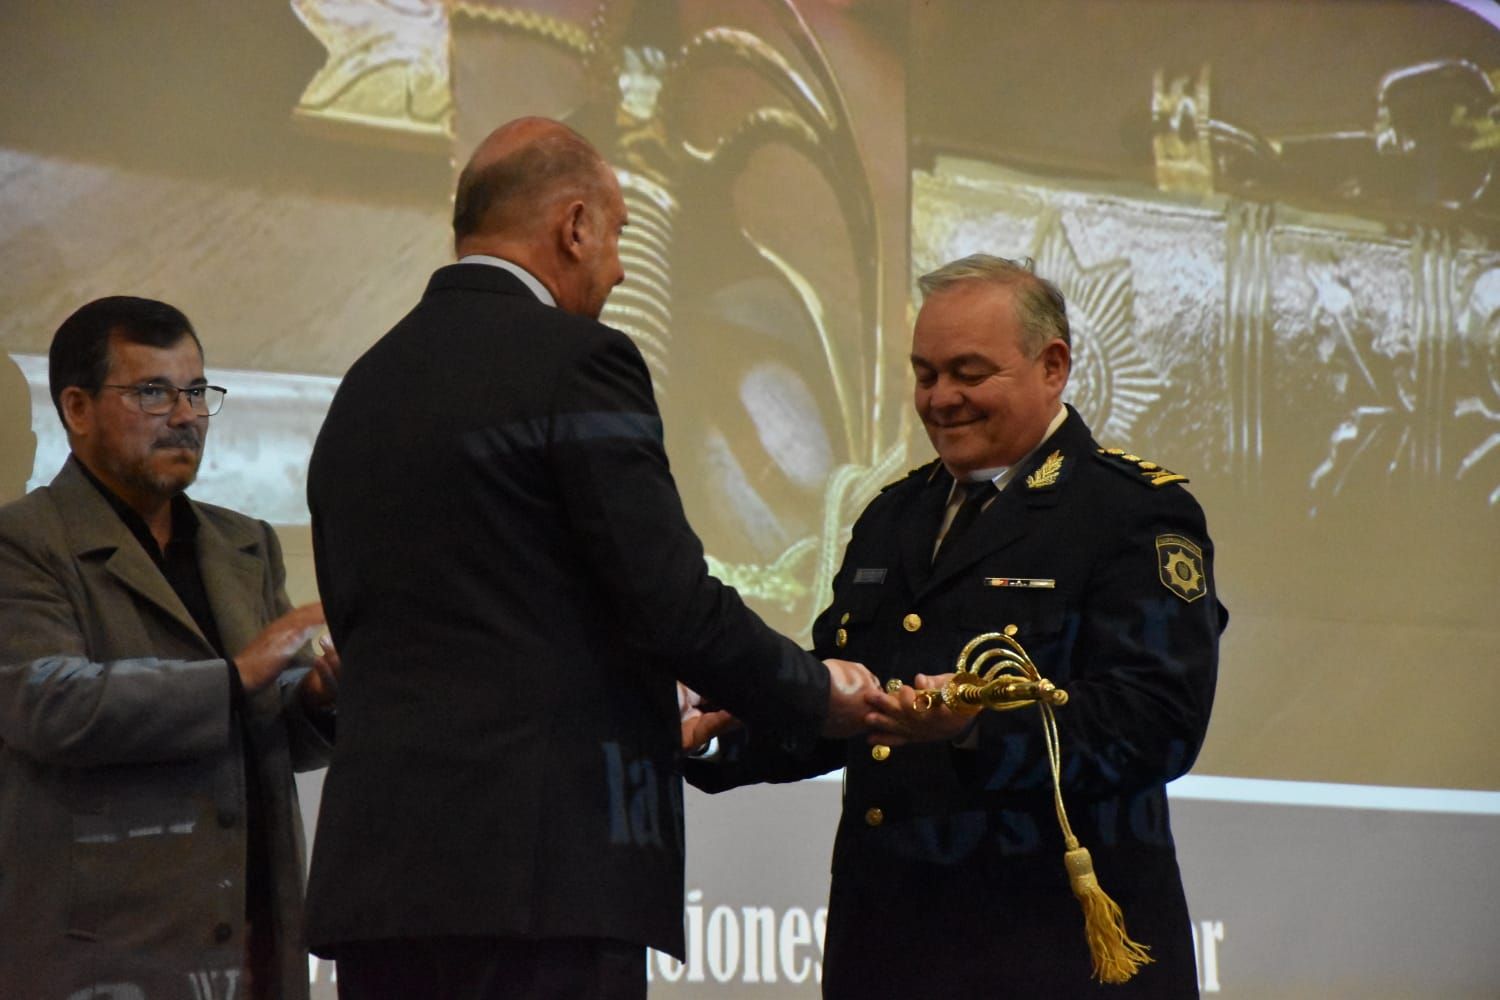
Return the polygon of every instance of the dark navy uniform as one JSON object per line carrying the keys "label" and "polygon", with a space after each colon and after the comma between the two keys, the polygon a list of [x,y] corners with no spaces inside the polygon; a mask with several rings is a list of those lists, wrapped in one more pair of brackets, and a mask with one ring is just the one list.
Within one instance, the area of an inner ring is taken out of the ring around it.
{"label": "dark navy uniform", "polygon": [[813,627],[817,655],[864,662],[883,681],[949,672],[969,638],[1011,627],[1044,676],[1070,693],[1068,705],[1058,709],[1064,800],[1075,834],[1092,853],[1101,886],[1122,906],[1131,938],[1150,946],[1154,960],[1122,987],[1094,983],[1080,909],[1069,888],[1038,708],[982,713],[963,747],[946,742],[872,749],[863,738],[823,745],[818,761],[795,761],[747,740],[729,744],[718,762],[693,763],[688,777],[709,791],[758,780],[790,780],[842,765],[847,768],[843,814],[836,840],[825,956],[825,996],[914,998],[1124,996],[1180,997],[1197,995],[1190,924],[1175,857],[1164,785],[1190,768],[1205,735],[1215,685],[1219,636],[1228,620],[1213,585],[1213,551],[1201,509],[1175,475],[1135,456],[1103,451],[1071,407],[1068,417],[973,523],[932,562],[935,538],[953,483],[937,461],[883,491],[861,515],[834,583],[834,600]]}

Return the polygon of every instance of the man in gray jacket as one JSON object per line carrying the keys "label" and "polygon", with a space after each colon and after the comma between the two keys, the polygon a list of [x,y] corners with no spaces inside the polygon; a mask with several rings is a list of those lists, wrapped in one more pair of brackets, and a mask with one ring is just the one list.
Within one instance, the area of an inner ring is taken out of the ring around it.
{"label": "man in gray jacket", "polygon": [[61,325],[48,356],[52,398],[65,425],[72,454],[52,483],[0,509],[0,993],[9,998],[306,998],[308,977],[300,914],[304,847],[292,772],[325,764],[330,746],[337,659],[329,649],[315,663],[297,653],[323,622],[319,604],[290,609],[279,545],[269,525],[225,509],[189,501],[182,492],[195,478],[209,424],[225,392],[206,383],[201,345],[184,314],[162,302],[119,296],[87,303]]}

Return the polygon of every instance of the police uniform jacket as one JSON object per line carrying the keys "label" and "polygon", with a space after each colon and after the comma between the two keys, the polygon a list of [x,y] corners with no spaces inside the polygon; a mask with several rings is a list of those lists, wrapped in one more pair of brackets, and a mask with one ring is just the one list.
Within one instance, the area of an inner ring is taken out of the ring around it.
{"label": "police uniform jacket", "polygon": [[[1102,451],[1071,407],[1067,418],[934,565],[933,545],[953,483],[938,462],[917,470],[876,497],[858,520],[834,585],[833,601],[813,626],[817,654],[864,662],[884,681],[950,672],[964,644],[982,633],[1012,632],[1045,676],[1069,693],[1069,702],[1057,710],[1063,798],[1075,833],[1091,852],[1102,887],[1123,907],[1128,931],[1157,959],[1125,987],[1093,984],[1080,910],[1069,888],[1038,708],[982,713],[961,747],[945,742],[872,749],[863,738],[824,746],[819,767],[846,766],[843,813],[836,838],[826,948],[825,995],[839,997],[1196,996],[1190,924],[1174,854],[1164,785],[1189,769],[1205,735],[1215,685],[1218,639],[1227,619],[1213,584],[1213,550],[1199,506],[1175,476],[1145,460]],[[790,780],[816,769],[759,747],[754,738],[728,746],[722,760],[694,766],[689,778],[710,790],[754,780]]]}
{"label": "police uniform jacket", "polygon": [[[131,531],[72,460],[50,484],[0,509],[0,996],[22,999],[85,996],[196,998],[243,991],[247,794],[259,795],[268,852],[279,969],[269,995],[292,1000],[309,994],[301,901],[305,857],[293,771],[323,766],[330,748],[321,724],[303,713],[297,684],[306,669],[288,670],[232,714],[230,670]],[[270,526],[229,510],[193,501],[200,572],[223,647],[234,654],[288,607],[280,546]],[[246,790],[246,725],[260,787]]]}

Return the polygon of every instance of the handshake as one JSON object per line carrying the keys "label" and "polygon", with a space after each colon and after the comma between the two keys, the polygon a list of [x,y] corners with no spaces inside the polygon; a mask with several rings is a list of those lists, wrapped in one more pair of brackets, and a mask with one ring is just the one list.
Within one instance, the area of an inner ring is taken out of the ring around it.
{"label": "handshake", "polygon": [[[822,737],[840,739],[868,732],[871,742],[900,743],[955,736],[967,721],[944,708],[924,714],[913,709],[914,693],[910,687],[899,693],[887,693],[873,674],[863,664],[835,659],[822,661],[829,672],[829,693],[828,712],[821,731]],[[715,737],[738,727],[740,723],[727,710],[704,710],[702,696],[678,682],[678,697],[682,731],[682,749],[688,752],[699,750]],[[917,690],[929,687],[940,688],[947,677],[918,676]]]}

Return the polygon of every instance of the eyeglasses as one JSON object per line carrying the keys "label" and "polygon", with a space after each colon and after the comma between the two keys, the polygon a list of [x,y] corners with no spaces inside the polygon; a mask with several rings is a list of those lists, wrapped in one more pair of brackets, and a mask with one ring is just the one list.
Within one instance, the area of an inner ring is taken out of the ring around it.
{"label": "eyeglasses", "polygon": [[115,385],[107,384],[100,387],[118,390],[125,394],[134,396],[141,410],[148,415],[167,415],[174,411],[180,396],[185,396],[193,413],[203,416],[214,416],[221,409],[227,390],[219,386],[203,385],[180,387],[168,383],[149,382],[136,385]]}

